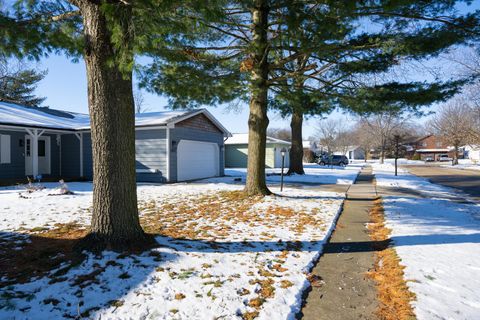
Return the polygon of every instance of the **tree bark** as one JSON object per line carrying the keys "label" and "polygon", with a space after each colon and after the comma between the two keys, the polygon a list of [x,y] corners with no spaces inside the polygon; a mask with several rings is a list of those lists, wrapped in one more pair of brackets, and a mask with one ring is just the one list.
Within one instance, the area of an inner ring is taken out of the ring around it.
{"label": "tree bark", "polygon": [[252,12],[252,36],[254,52],[252,56],[253,62],[250,85],[251,94],[249,106],[250,111],[248,120],[249,130],[248,157],[247,179],[244,191],[249,195],[266,195],[271,193],[266,184],[265,173],[266,130],[269,122],[267,114],[268,98],[268,74],[269,70],[268,61],[268,40],[267,36],[269,7],[266,0],[255,0]]}
{"label": "tree bark", "polygon": [[459,146],[457,145],[454,146],[454,151],[455,153],[453,159],[453,165],[457,165],[458,163],[458,154]]}
{"label": "tree bark", "polygon": [[152,238],[146,235],[140,226],[137,205],[135,167],[135,150],[134,107],[132,85],[132,72],[121,69],[119,61],[119,55],[128,62],[133,62],[133,50],[128,49],[133,40],[131,7],[119,4],[112,15],[115,22],[122,28],[125,46],[120,50],[112,44],[110,31],[105,14],[101,8],[101,2],[80,1],[79,5],[82,13],[84,25],[85,47],[84,56],[87,70],[89,111],[90,115],[93,159],[93,211],[90,234],[78,245],[83,249],[90,249],[96,251],[105,249],[122,250],[128,249],[141,250],[145,244],[152,244]]}
{"label": "tree bark", "polygon": [[302,175],[305,174],[303,166],[303,141],[302,137],[303,119],[303,112],[298,108],[294,108],[291,119],[290,128],[291,126],[291,142],[289,170],[287,175],[294,174],[298,174]]}

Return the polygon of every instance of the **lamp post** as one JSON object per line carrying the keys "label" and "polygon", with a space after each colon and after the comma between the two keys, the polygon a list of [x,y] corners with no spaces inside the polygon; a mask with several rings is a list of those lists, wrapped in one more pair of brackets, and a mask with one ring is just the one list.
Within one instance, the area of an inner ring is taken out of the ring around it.
{"label": "lamp post", "polygon": [[399,145],[400,137],[397,133],[395,136],[394,134],[395,144],[395,176],[397,176],[397,169],[398,165],[397,163],[399,155]]}
{"label": "lamp post", "polygon": [[280,191],[283,191],[283,180],[284,164],[285,156],[287,151],[286,148],[283,147],[281,150],[282,161],[281,170],[281,182]]}

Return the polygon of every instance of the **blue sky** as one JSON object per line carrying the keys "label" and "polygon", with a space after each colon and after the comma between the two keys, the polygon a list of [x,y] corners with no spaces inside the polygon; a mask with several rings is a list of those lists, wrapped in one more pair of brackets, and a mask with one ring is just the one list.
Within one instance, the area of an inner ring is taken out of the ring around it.
{"label": "blue sky", "polygon": [[[83,60],[77,63],[73,63],[70,59],[64,56],[57,55],[53,55],[43,59],[38,63],[37,67],[42,70],[48,70],[48,73],[44,80],[40,83],[36,91],[37,94],[47,98],[44,104],[56,109],[61,109],[83,113],[88,113],[87,94],[87,84],[85,66]],[[235,133],[247,132],[248,128],[247,122],[248,118],[248,106],[244,105],[240,110],[230,110],[220,107],[206,107],[226,128]],[[167,100],[162,97],[144,92],[145,100],[145,104],[149,111],[158,111],[165,110],[167,105]],[[273,113],[269,113],[270,123],[269,127],[276,128],[289,128],[289,121],[281,118],[278,114]],[[317,118],[312,118],[305,122],[303,133],[305,138],[314,135],[317,122]],[[480,8],[480,1],[473,1],[473,5],[469,6],[462,4],[458,6],[459,12],[464,12]],[[341,112],[336,112],[331,116],[336,117],[344,117]],[[421,73],[411,75],[417,79],[422,79]],[[346,117],[347,121],[353,117]],[[442,63],[438,61],[430,63]]]}

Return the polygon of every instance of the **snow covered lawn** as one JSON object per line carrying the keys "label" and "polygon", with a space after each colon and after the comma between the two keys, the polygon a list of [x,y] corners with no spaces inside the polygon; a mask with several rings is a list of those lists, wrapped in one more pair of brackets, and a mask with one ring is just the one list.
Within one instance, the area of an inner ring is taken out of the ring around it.
{"label": "snow covered lawn", "polygon": [[[327,184],[352,184],[355,180],[360,170],[365,165],[362,161],[361,163],[354,163],[345,167],[335,166],[322,166],[315,164],[304,164],[305,175],[296,175],[284,176],[284,183],[304,183]],[[282,169],[276,168],[275,169],[266,169],[267,178],[267,182],[272,183],[280,182],[281,178],[280,174]],[[246,176],[246,168],[233,168],[229,169],[225,169],[225,175],[235,177],[242,177],[243,181]],[[284,168],[284,173],[288,172],[288,168]]]}
{"label": "snow covered lawn", "polygon": [[[141,254],[124,254],[105,252],[100,256],[88,255],[70,267],[69,262],[55,265],[53,261],[64,260],[62,254],[68,257],[69,244],[75,236],[83,235],[90,220],[92,184],[88,183],[69,183],[74,195],[49,196],[56,184],[46,184],[45,190],[19,196],[20,188],[0,188],[0,195],[0,319],[88,318],[105,319],[251,319],[292,319],[301,306],[301,294],[309,285],[307,273],[312,263],[319,255],[342,205],[344,194],[290,188],[280,195],[261,198],[246,198],[239,191],[243,186],[223,183],[156,185],[138,185],[139,207],[142,225],[146,231],[155,234],[160,247]],[[40,272],[31,278],[17,270],[29,270],[29,264],[40,264]],[[50,248],[65,248],[65,253]],[[357,174],[352,171],[349,180]],[[48,244],[49,248],[42,247],[43,243]],[[53,265],[50,269],[42,264]],[[22,260],[26,265],[16,263]],[[35,252],[36,248],[45,252]]]}
{"label": "snow covered lawn", "polygon": [[[425,179],[402,172],[397,178],[393,174],[393,166],[373,164],[377,185],[401,187],[399,196],[385,196],[383,200],[388,228],[392,229],[392,239],[402,264],[406,266],[405,276],[411,291],[417,295],[414,307],[418,319],[477,319],[480,314],[480,205],[456,200],[463,195],[451,189],[430,183]],[[420,198],[407,194],[410,189],[413,194],[423,194]]]}

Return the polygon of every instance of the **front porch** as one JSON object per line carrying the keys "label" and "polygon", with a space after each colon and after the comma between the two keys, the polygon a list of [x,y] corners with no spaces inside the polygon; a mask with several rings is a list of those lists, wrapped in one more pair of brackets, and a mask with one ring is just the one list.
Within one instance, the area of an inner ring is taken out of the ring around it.
{"label": "front porch", "polygon": [[1,185],[10,184],[18,182],[25,182],[27,176],[37,180],[51,180],[79,178],[81,179],[85,177],[84,163],[84,138],[85,132],[76,132],[68,130],[0,125],[0,133],[1,137],[0,144],[0,154],[2,160],[0,164],[0,181]]}

